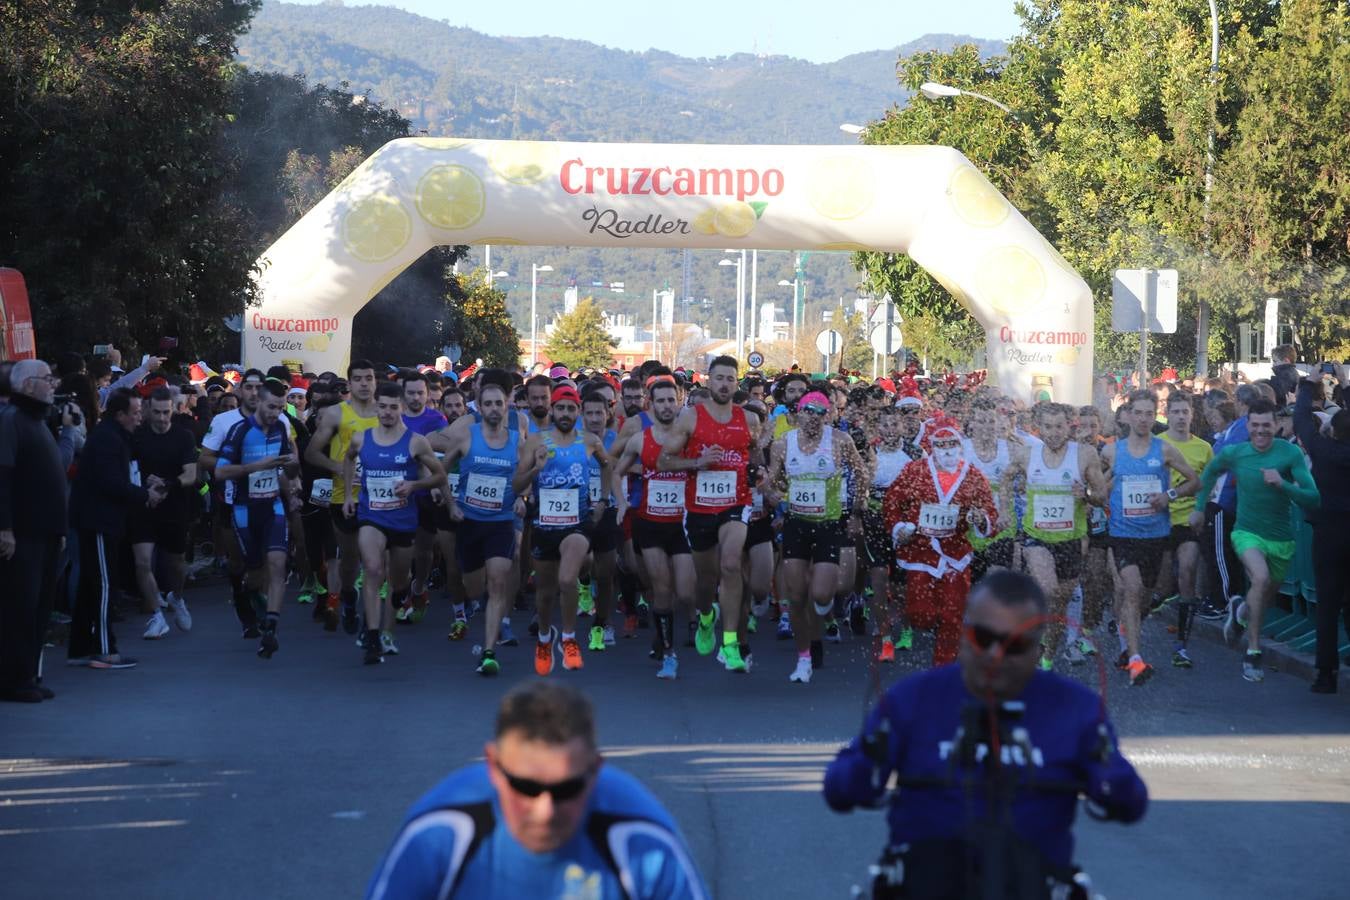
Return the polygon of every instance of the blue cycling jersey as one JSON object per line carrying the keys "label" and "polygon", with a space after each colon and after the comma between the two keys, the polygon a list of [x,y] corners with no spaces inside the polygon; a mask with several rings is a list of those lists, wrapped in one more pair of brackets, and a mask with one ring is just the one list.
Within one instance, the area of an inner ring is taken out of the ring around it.
{"label": "blue cycling jersey", "polygon": [[633,777],[608,765],[600,769],[582,821],[572,838],[552,853],[532,853],[519,844],[506,827],[484,763],[458,770],[426,794],[411,809],[393,843],[373,875],[366,894],[368,900],[432,900],[436,898],[585,898],[589,900],[701,900],[708,895],[678,828],[657,800]]}
{"label": "blue cycling jersey", "polygon": [[[290,453],[291,445],[285,426],[280,419],[265,431],[253,416],[247,416],[232,427],[219,450],[216,467],[227,465],[244,465],[274,456]],[[247,522],[247,508],[253,508],[257,514],[269,511],[278,516],[286,515],[280,492],[280,470],[274,468],[242,475],[226,482],[224,486],[224,502],[237,506],[236,518]]]}

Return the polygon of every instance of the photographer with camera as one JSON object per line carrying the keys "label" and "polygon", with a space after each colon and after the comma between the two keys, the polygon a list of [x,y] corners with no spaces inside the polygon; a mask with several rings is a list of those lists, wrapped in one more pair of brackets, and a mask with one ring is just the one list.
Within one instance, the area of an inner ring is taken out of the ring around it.
{"label": "photographer with camera", "polygon": [[0,699],[21,702],[39,702],[54,695],[39,683],[41,656],[53,598],[58,558],[67,530],[65,465],[51,424],[52,416],[69,419],[69,413],[53,406],[55,379],[46,363],[34,360],[17,361],[9,373],[9,402],[0,408]]}
{"label": "photographer with camera", "polygon": [[[1129,823],[1142,818],[1149,800],[1144,783],[1120,753],[1101,698],[1075,681],[1036,667],[1048,602],[1036,582],[1024,574],[1004,570],[987,575],[969,594],[958,663],[915,674],[892,687],[868,716],[862,733],[838,754],[826,773],[823,795],[831,808],[840,812],[887,803],[890,838],[881,863],[873,867],[873,897],[936,900],[975,898],[1048,898],[1052,896],[1087,897],[1086,877],[1072,867],[1072,828],[1079,792],[1101,809],[1098,817]],[[892,774],[900,790],[887,793]]]}

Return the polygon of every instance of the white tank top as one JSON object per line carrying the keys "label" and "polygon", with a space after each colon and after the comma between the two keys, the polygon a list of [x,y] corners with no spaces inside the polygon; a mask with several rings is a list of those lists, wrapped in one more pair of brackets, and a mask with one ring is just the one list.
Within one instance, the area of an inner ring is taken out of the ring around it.
{"label": "white tank top", "polygon": [[808,455],[801,452],[798,440],[799,433],[797,429],[790,430],[786,436],[785,466],[788,477],[804,476],[827,477],[835,474],[835,461],[832,441],[834,429],[827,426],[823,430],[817,450]]}
{"label": "white tank top", "polygon": [[1004,439],[998,439],[994,458],[990,461],[986,461],[979,456],[972,441],[968,438],[963,440],[965,455],[965,459],[979,469],[989,482],[991,489],[996,490],[1001,483],[1004,473],[1011,463],[1008,442]]}
{"label": "white tank top", "polygon": [[1069,486],[1080,477],[1078,458],[1078,442],[1071,441],[1066,444],[1064,456],[1060,464],[1052,468],[1046,465],[1044,458],[1044,444],[1032,445],[1029,450],[1029,457],[1027,469],[1027,482],[1029,486],[1064,488]]}

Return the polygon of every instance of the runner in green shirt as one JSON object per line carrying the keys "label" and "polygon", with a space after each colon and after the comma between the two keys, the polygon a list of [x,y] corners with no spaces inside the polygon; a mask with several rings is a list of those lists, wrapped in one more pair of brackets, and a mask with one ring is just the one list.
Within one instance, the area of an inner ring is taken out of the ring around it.
{"label": "runner in green shirt", "polygon": [[[1294,503],[1306,510],[1320,507],[1320,495],[1313,481],[1302,451],[1288,441],[1275,441],[1275,405],[1263,398],[1252,403],[1248,410],[1249,443],[1226,446],[1205,469],[1199,496],[1208,496],[1220,474],[1231,471],[1237,486],[1238,514],[1231,541],[1243,563],[1249,585],[1246,601],[1248,647],[1243,666],[1244,679],[1255,682],[1264,680],[1259,642],[1262,614],[1278,588],[1295,551],[1292,511]],[[1225,635],[1231,642],[1242,629],[1240,611],[1230,599]],[[1190,516],[1191,527],[1198,528],[1203,522],[1203,513],[1197,509]]]}

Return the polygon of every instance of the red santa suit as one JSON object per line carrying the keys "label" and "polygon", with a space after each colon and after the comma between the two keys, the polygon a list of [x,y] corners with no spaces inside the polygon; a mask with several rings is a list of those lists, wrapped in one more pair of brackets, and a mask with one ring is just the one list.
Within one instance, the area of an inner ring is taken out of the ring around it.
{"label": "red santa suit", "polygon": [[[966,601],[970,586],[969,566],[974,553],[967,537],[967,515],[975,509],[985,514],[972,525],[984,537],[996,515],[996,508],[988,482],[980,470],[961,458],[950,471],[940,467],[935,455],[908,463],[883,498],[882,516],[897,546],[897,565],[906,572],[905,608],[912,626],[935,630],[934,664],[939,665],[955,661]],[[946,425],[930,437],[935,443],[960,439],[959,431]],[[914,536],[902,544],[906,532]]]}

